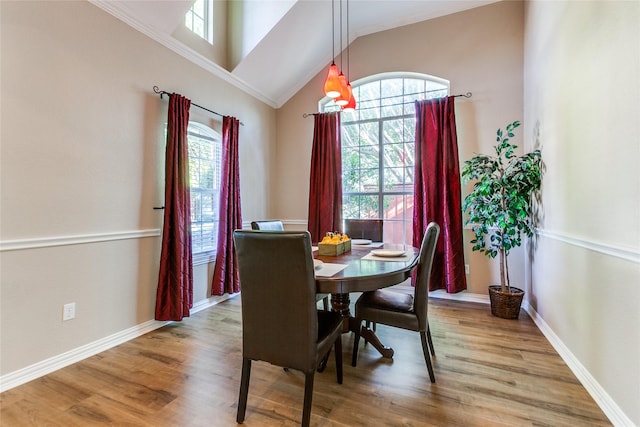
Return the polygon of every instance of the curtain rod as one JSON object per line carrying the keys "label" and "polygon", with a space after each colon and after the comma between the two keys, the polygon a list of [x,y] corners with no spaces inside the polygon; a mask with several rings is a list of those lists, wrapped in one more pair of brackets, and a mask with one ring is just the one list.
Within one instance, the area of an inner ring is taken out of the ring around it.
{"label": "curtain rod", "polygon": [[[467,98],[471,98],[472,97],[472,93],[470,92],[468,92],[464,94],[453,95],[454,98],[461,97]],[[305,118],[316,115],[317,114],[324,114],[319,112],[317,113],[303,113],[303,118]],[[407,103],[402,103],[398,104],[391,104],[394,105],[398,105],[405,104]],[[386,105],[383,107],[387,107],[391,105]],[[372,107],[375,108],[380,108],[378,107]]]}
{"label": "curtain rod", "polygon": [[[224,118],[224,115],[212,110],[205,107],[199,105],[195,103],[191,102],[191,106],[192,105],[206,111]],[[153,89],[156,94],[159,94],[161,99],[162,99],[164,94],[165,95],[169,96],[172,94],[163,90],[160,90],[158,86],[153,86]],[[240,122],[240,125],[244,126],[244,123]]]}

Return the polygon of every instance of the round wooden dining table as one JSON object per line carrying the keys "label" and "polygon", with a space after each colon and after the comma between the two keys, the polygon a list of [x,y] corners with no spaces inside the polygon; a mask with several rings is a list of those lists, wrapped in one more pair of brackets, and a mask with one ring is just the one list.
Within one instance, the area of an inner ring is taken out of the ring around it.
{"label": "round wooden dining table", "polygon": [[[350,293],[370,291],[399,284],[411,277],[412,271],[417,267],[419,250],[411,246],[404,246],[386,244],[378,248],[367,246],[352,245],[352,250],[337,256],[320,256],[314,250],[314,257],[324,263],[339,264],[347,265],[344,269],[329,277],[316,276],[317,293],[331,293],[331,309],[344,317],[344,332],[361,330],[361,336],[375,347],[383,357],[389,358],[393,357],[393,349],[383,345],[373,331],[360,325],[350,313]],[[404,257],[390,258],[362,259],[374,249],[399,249],[405,252]]]}

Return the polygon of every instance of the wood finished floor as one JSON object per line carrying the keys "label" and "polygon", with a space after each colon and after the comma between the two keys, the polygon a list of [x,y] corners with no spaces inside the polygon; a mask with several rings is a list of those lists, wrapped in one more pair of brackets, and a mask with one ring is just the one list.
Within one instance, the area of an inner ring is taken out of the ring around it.
{"label": "wood finished floor", "polygon": [[[343,335],[344,365],[344,384],[336,384],[334,357],[330,359],[325,372],[316,374],[311,423],[316,426],[608,426],[610,422],[526,314],[522,312],[519,320],[504,320],[490,316],[488,305],[431,298],[430,303],[430,320],[436,355],[434,363],[437,384],[429,383],[418,334],[378,325],[378,334],[384,343],[394,348],[396,353],[393,360],[382,359],[370,345],[361,345],[357,368],[350,365],[353,336]],[[4,393],[0,395],[0,425],[5,426],[233,426],[235,422],[241,363],[240,297],[236,297],[196,314],[182,322],[172,324]],[[245,426],[299,426],[302,410],[303,374],[262,363],[253,362]]]}

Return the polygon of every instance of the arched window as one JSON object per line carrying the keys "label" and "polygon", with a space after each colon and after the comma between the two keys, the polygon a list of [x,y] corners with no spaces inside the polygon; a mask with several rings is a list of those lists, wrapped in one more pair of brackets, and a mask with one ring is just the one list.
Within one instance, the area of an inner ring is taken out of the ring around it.
{"label": "arched window", "polygon": [[196,122],[190,122],[187,130],[188,134],[189,164],[191,207],[192,247],[194,264],[197,264],[210,261],[217,246],[219,218],[219,207],[221,172],[222,148],[220,135],[209,127]]}
{"label": "arched window", "polygon": [[[449,81],[419,73],[386,73],[370,76],[351,83],[357,103],[356,111],[341,113],[342,143],[343,219],[384,219],[384,242],[412,245],[413,184],[415,149],[415,101],[446,96],[449,94]],[[327,112],[341,110],[329,97],[320,101],[319,111]]]}

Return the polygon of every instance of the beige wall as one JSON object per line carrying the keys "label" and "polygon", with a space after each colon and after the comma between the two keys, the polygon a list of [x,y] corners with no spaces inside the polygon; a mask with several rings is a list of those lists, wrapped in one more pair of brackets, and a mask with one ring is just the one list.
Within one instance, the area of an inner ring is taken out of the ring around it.
{"label": "beige wall", "polygon": [[[404,71],[428,74],[449,80],[452,94],[472,92],[473,98],[456,100],[456,118],[461,162],[477,152],[489,152],[495,140],[495,131],[510,122],[523,119],[522,93],[523,69],[523,4],[519,2],[503,2],[359,38],[350,45],[351,81],[383,72]],[[300,221],[307,221],[310,158],[313,133],[313,118],[302,118],[302,113],[317,112],[317,102],[323,97],[322,87],[326,73],[325,68],[277,112],[277,150],[274,204],[270,207],[274,217]],[[468,279],[469,292],[486,295],[487,284],[500,282],[493,264],[482,255],[471,253],[467,244],[465,250],[471,273]],[[524,260],[522,251],[515,251],[510,258],[515,282],[520,278],[524,281],[523,270]],[[472,232],[467,231],[467,243]]]}
{"label": "beige wall", "polygon": [[626,415],[615,420],[617,425],[640,425],[640,230],[640,103],[640,2],[620,1],[554,2],[536,1],[527,4],[525,26],[525,139],[528,145],[541,147],[547,171],[543,181],[542,204],[543,220],[529,270],[527,287],[530,304],[584,368],[602,388],[601,402],[612,399]]}
{"label": "beige wall", "polygon": [[[157,278],[162,212],[151,208],[163,204],[164,156],[163,130],[168,102],[152,92],[154,84],[169,92],[176,91],[213,110],[238,117],[245,125],[240,127],[240,157],[244,218],[266,217],[271,155],[275,142],[275,111],[138,32],[88,2],[41,2],[0,2],[2,39],[1,100],[1,178],[0,235],[3,245],[0,276],[1,374],[6,374],[109,336],[153,319]],[[211,265],[196,266],[194,301],[201,302],[208,297]],[[220,119],[192,107],[192,119],[201,120],[220,131]],[[62,304],[76,302],[76,319],[62,323]],[[7,244],[25,248],[6,251]]]}

